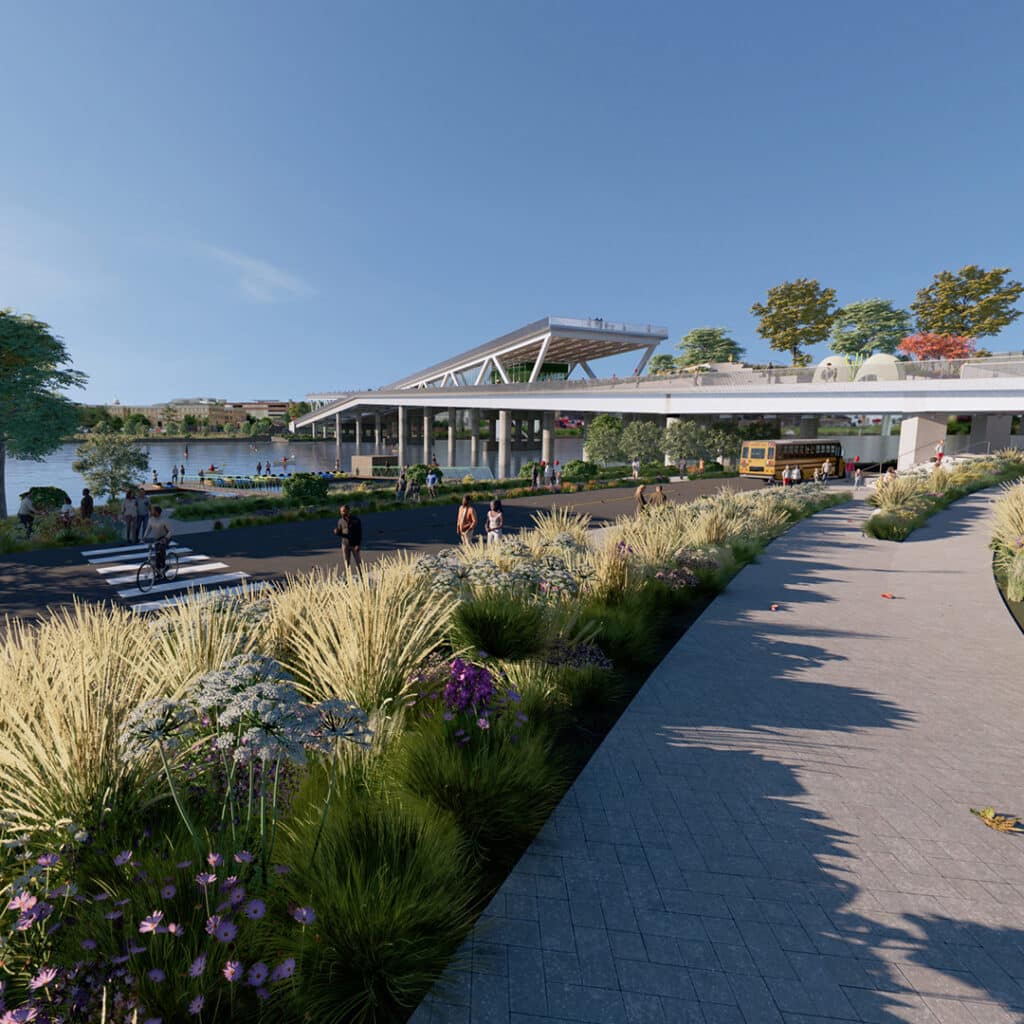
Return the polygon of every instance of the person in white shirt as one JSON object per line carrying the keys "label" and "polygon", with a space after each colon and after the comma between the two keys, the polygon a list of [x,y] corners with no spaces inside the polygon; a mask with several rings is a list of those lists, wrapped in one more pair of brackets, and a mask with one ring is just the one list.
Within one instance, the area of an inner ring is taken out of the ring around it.
{"label": "person in white shirt", "polygon": [[40,514],[32,502],[29,491],[19,494],[20,501],[17,513],[19,520],[25,529],[26,535],[26,539],[30,539],[33,527],[35,515]]}
{"label": "person in white shirt", "polygon": [[503,525],[503,515],[499,501],[493,500],[490,504],[490,508],[486,516],[486,530],[487,544],[490,545],[499,543],[502,537]]}
{"label": "person in white shirt", "polygon": [[169,522],[162,515],[162,506],[152,505],[150,512],[150,516],[144,539],[154,541],[155,563],[158,577],[163,577],[166,565],[166,552],[170,542],[172,532]]}

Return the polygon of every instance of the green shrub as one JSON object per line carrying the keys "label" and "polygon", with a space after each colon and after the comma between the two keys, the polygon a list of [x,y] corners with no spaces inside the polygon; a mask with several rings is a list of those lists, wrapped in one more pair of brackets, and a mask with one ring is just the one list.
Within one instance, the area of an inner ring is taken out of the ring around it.
{"label": "green shrub", "polygon": [[421,720],[403,736],[392,763],[397,779],[405,789],[453,815],[481,861],[502,861],[507,854],[517,856],[520,849],[539,829],[563,792],[566,776],[556,756],[549,731],[535,723],[518,730],[513,716],[504,714],[486,731],[476,730],[467,745],[459,746],[445,738],[444,723],[437,717]]}
{"label": "green shrub", "polygon": [[34,486],[29,489],[29,496],[34,506],[41,512],[53,511],[61,508],[66,500],[70,501],[70,498],[62,488],[50,486]]}
{"label": "green shrub", "polygon": [[599,473],[599,468],[594,463],[586,462],[579,460],[570,460],[563,468],[563,479],[575,481],[586,481],[595,478]]}
{"label": "green shrub", "polygon": [[309,473],[294,474],[284,480],[283,493],[290,502],[300,505],[314,505],[321,504],[326,501],[328,492],[329,482],[317,474]]}
{"label": "green shrub", "polygon": [[571,708],[576,711],[584,712],[608,708],[615,705],[623,696],[624,690],[620,680],[613,671],[593,666],[581,667],[562,666],[556,669],[555,684],[565,697]]}
{"label": "green shrub", "polygon": [[863,530],[867,535],[880,540],[897,541],[903,541],[923,521],[920,516],[909,515],[893,512],[879,512],[870,516],[864,523]]}
{"label": "green shrub", "polygon": [[609,604],[594,600],[583,603],[579,610],[578,622],[581,627],[591,627],[595,641],[616,666],[649,666],[657,659],[657,640],[660,614],[666,610],[650,606],[654,603],[639,596],[646,592],[640,590],[637,601],[630,600],[622,604]]}
{"label": "green shrub", "polygon": [[460,603],[455,613],[453,633],[456,647],[468,647],[486,652],[488,656],[501,659],[519,659],[531,657],[541,652],[548,642],[549,632],[546,606],[531,599],[518,597],[510,594],[494,594],[482,593]]}
{"label": "green shrub", "polygon": [[532,460],[522,464],[518,473],[518,477],[522,479],[531,479],[535,466],[540,472],[541,468],[539,461]]}
{"label": "green shrub", "polygon": [[296,902],[316,909],[315,938],[286,931],[275,942],[274,956],[293,956],[298,963],[297,1019],[324,1022],[404,1021],[454,954],[473,921],[476,881],[466,841],[449,815],[418,801],[350,788],[333,800],[313,859],[320,818],[316,801],[299,821],[284,851],[284,860],[294,867],[286,882]]}

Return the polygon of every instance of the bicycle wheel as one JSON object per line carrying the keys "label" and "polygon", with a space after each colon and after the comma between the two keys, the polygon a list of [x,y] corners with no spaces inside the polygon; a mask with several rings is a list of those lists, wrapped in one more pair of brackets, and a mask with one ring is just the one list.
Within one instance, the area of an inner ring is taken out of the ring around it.
{"label": "bicycle wheel", "polygon": [[179,562],[177,554],[173,551],[167,551],[165,558],[165,568],[164,572],[166,581],[171,582],[176,578],[178,571],[178,566]]}
{"label": "bicycle wheel", "polygon": [[137,586],[140,591],[145,592],[151,589],[154,584],[155,578],[155,570],[152,562],[148,559],[140,565],[137,574]]}

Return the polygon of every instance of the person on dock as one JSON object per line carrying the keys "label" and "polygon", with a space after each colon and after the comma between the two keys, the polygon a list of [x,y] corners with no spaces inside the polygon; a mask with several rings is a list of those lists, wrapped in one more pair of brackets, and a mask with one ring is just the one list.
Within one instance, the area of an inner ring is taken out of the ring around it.
{"label": "person on dock", "polygon": [[470,499],[470,495],[466,494],[463,498],[458,510],[457,519],[457,533],[462,544],[471,544],[477,524],[477,516]]}
{"label": "person on dock", "polygon": [[179,482],[184,483],[185,477],[185,466],[181,463],[179,470]]}
{"label": "person on dock", "polygon": [[91,495],[89,488],[83,488],[80,506],[80,514],[84,523],[90,523],[94,509],[94,501]]}
{"label": "person on dock", "polygon": [[262,474],[262,461],[258,461],[256,465],[256,475],[259,476]]}
{"label": "person on dock", "polygon": [[171,477],[171,481],[172,485],[176,486],[178,482],[179,477],[177,464],[172,466]]}
{"label": "person on dock", "polygon": [[342,559],[347,570],[351,570],[354,562],[356,572],[361,575],[362,570],[361,555],[362,527],[360,518],[352,513],[347,505],[341,505],[339,509],[339,518],[333,533],[341,538],[341,547]]}

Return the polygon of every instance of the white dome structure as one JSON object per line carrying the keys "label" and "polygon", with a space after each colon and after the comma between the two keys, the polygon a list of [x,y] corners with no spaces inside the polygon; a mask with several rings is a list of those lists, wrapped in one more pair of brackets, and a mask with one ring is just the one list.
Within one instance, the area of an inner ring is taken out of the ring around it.
{"label": "white dome structure", "polygon": [[813,377],[813,383],[851,382],[854,378],[853,368],[845,356],[833,355],[822,360],[815,369]]}
{"label": "white dome structure", "polygon": [[876,353],[867,359],[860,367],[856,374],[855,380],[859,382],[864,381],[896,381],[903,380],[905,376],[904,364],[893,355],[884,353]]}

